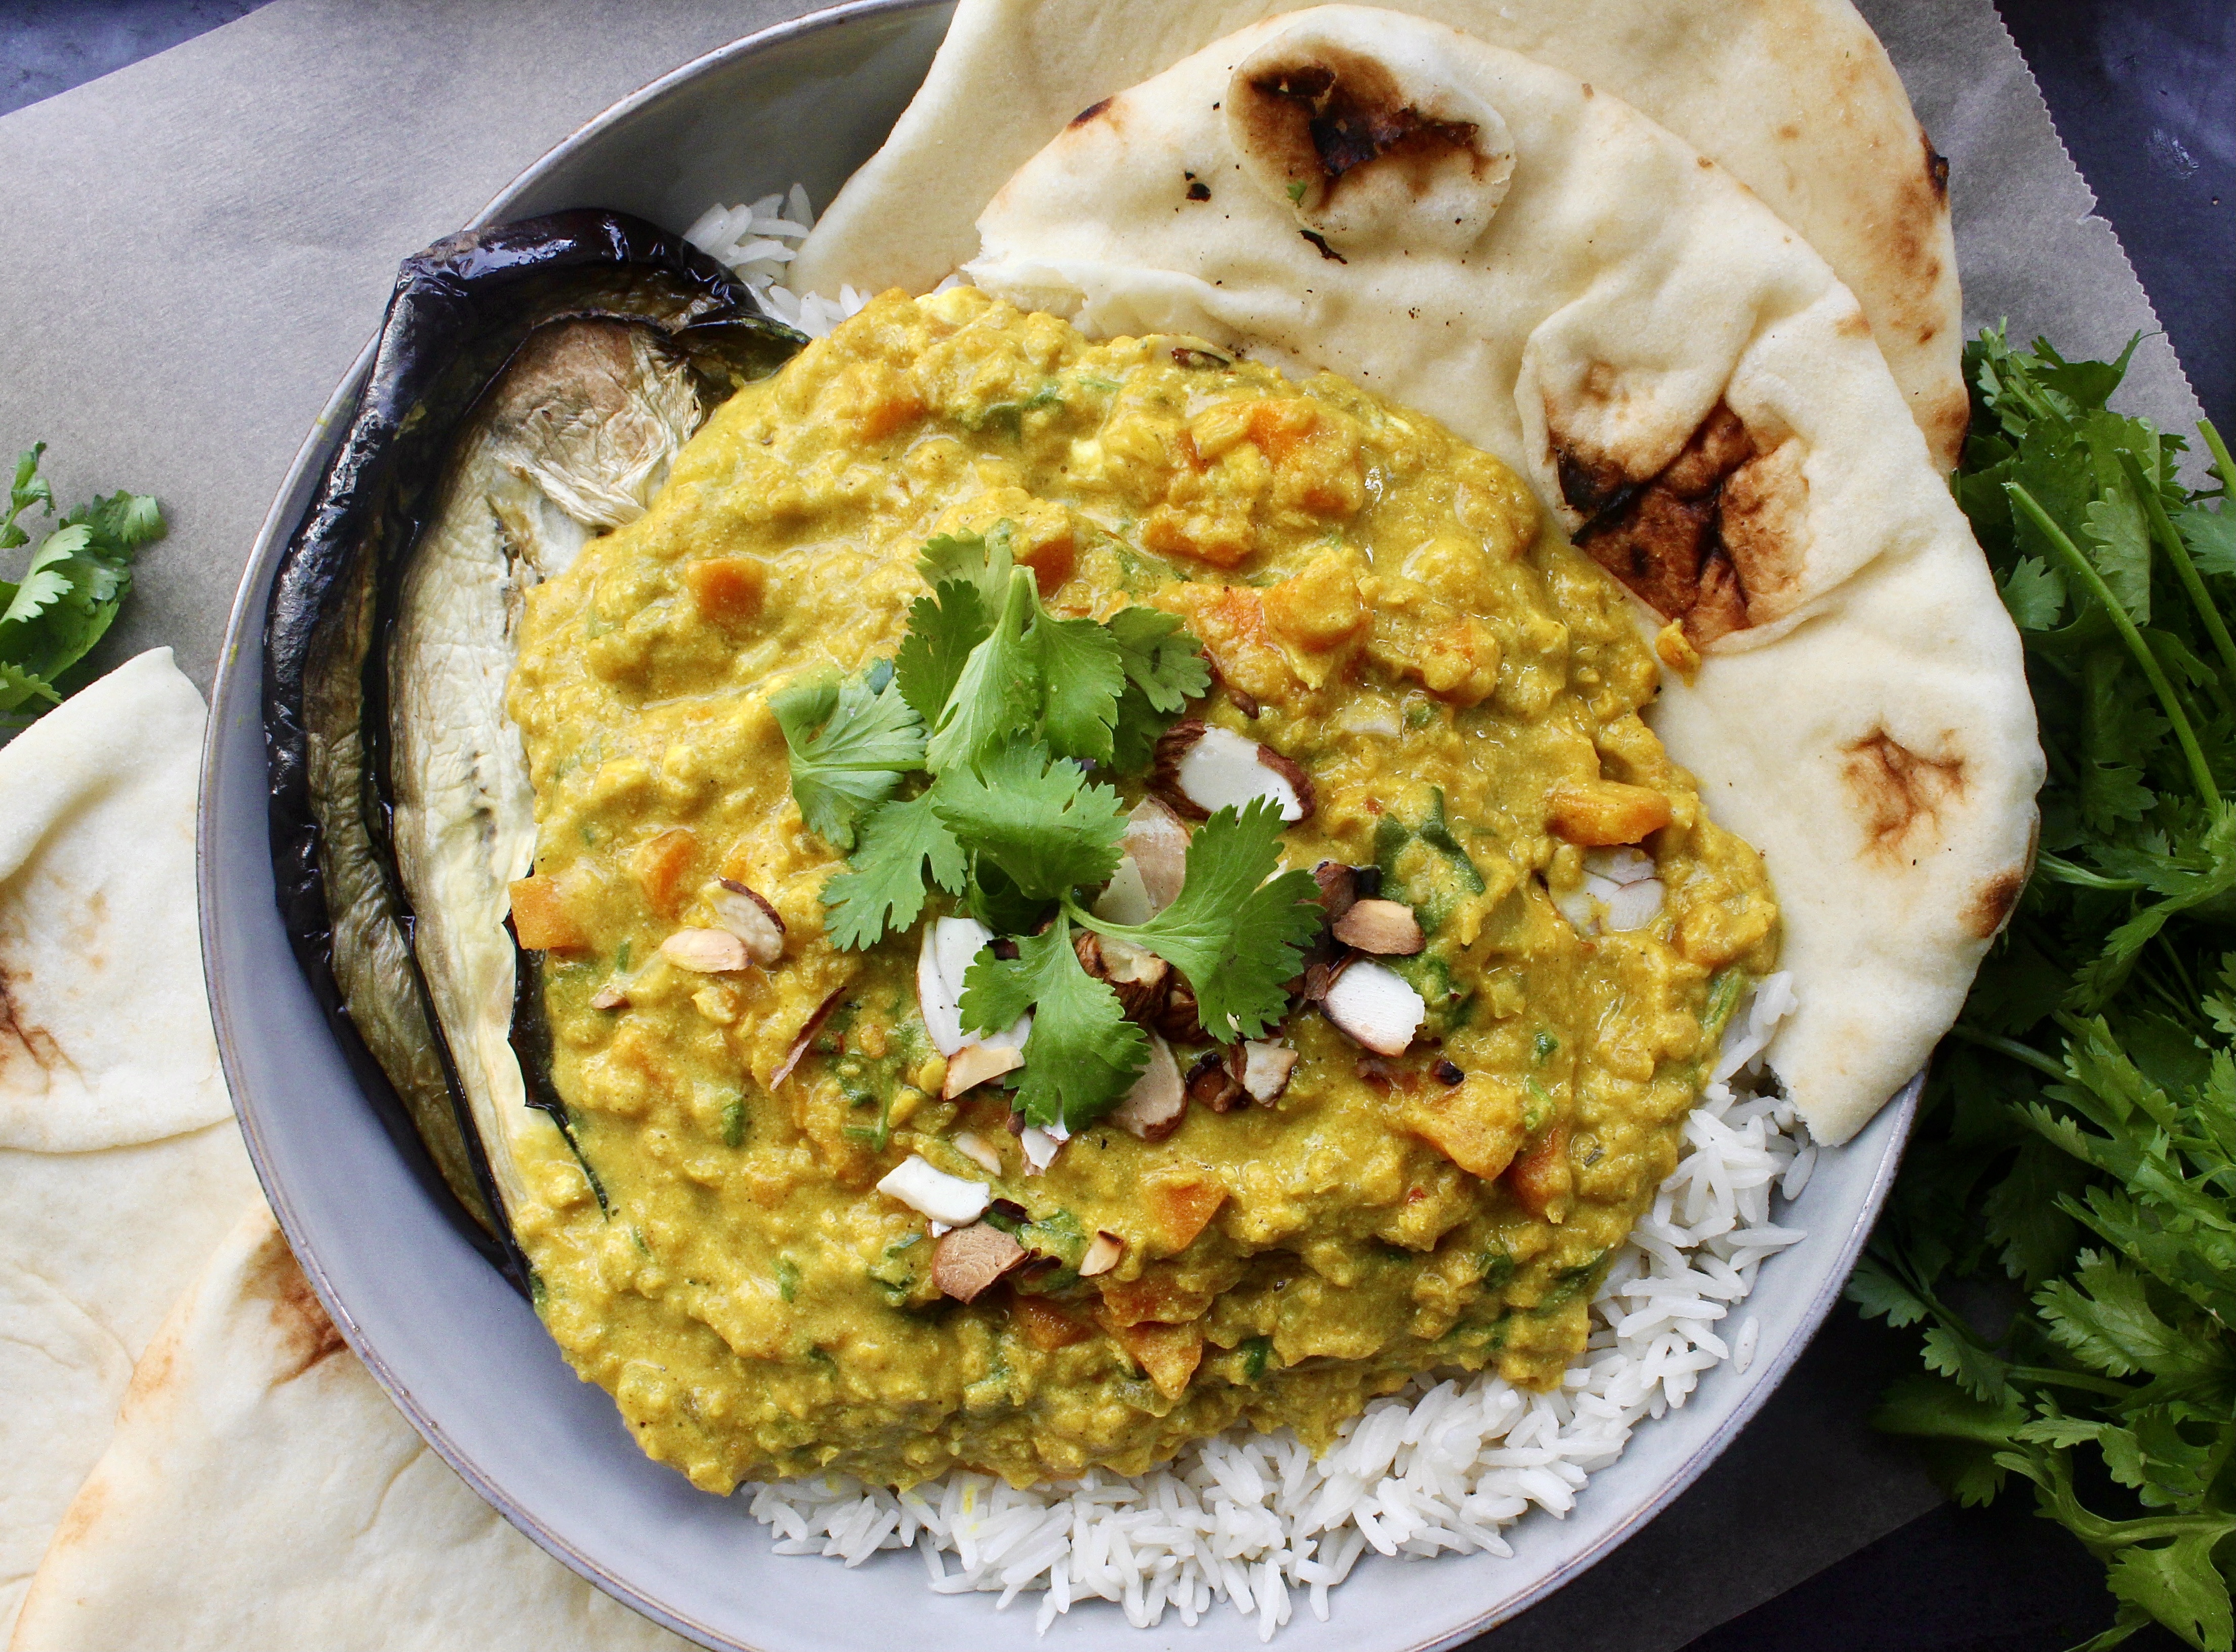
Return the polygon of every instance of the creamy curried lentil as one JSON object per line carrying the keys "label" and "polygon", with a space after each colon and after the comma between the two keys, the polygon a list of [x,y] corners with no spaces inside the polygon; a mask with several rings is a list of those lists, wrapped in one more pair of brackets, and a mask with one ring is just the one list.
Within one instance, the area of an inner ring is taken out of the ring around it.
{"label": "creamy curried lentil", "polygon": [[[522,943],[544,948],[553,1076],[580,1156],[538,1164],[516,1225],[549,1329],[581,1375],[609,1389],[644,1449],[707,1489],[831,1468],[903,1485],[966,1464],[1023,1483],[1103,1467],[1135,1473],[1239,1419],[1322,1442],[1369,1398],[1438,1366],[1550,1385],[1581,1348],[1597,1274],[1675,1162],[1678,1134],[1731,1005],[1774,958],[1777,913],[1756,855],[1715,825],[1639,714],[1658,678],[1621,589],[1549,529],[1519,480],[1426,418],[1328,375],[1300,383],[1174,337],[1088,342],[1063,323],[959,288],[921,301],[891,294],[720,408],[682,453],[651,510],[531,593],[509,702],[529,755],[540,826],[536,875],[515,891]],[[946,1069],[917,1012],[914,934],[853,954],[826,940],[821,892],[840,857],[802,823],[768,694],[812,665],[853,671],[892,652],[923,583],[914,562],[928,536],[1006,524],[1052,612],[1101,615],[1135,601],[1181,615],[1222,683],[1199,714],[1300,764],[1317,800],[1286,835],[1286,864],[1372,866],[1425,932],[1417,954],[1384,959],[1420,993],[1427,1017],[1404,1055],[1371,1057],[1309,1007],[1286,1023],[1299,1063],[1276,1101],[1221,1112],[1198,1106],[1162,1141],[1096,1125],[1029,1175],[997,1085],[940,1098]],[[875,1186],[910,1155],[989,1188],[1035,1262],[966,1304],[938,1293],[926,1219]],[[713,972],[678,966],[660,948],[680,931],[712,925],[724,877],[764,895],[784,923],[780,957]],[[1635,928],[1583,899],[1588,852],[1640,843],[1664,898]],[[1109,1272],[1078,1272],[1098,1232],[1123,1246]]]}

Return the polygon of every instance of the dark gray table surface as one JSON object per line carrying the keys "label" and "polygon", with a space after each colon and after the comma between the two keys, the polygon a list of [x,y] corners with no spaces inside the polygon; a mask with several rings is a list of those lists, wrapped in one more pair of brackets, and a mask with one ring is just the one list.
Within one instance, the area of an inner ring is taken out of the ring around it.
{"label": "dark gray table surface", "polygon": [[[1951,1652],[1956,1648],[2048,1652],[2086,1638],[2109,1622],[2110,1603],[2085,1552],[2014,1496],[1989,1512],[1937,1509],[1851,1555],[1846,1540],[1809,1516],[1832,1497],[1864,1514],[1870,1499],[1904,1508],[1895,1491],[1916,1473],[1904,1447],[1872,1435],[1863,1419],[1879,1386],[1911,1357],[1907,1347],[1842,1308],[1751,1428],[1681,1500],[1584,1579],[1475,1646],[1481,1652],[1641,1645],[1697,1634],[1689,1652]],[[2120,235],[2210,417],[2236,428],[2236,8],[2226,0],[1996,0],[2040,81],[2062,135]],[[263,0],[5,0],[0,6],[0,114],[56,94],[249,13]],[[1718,1553],[1704,1537],[1737,1529],[1779,1531],[1780,1541]],[[2172,1639],[2137,1637],[2132,1647],[2174,1646]]]}

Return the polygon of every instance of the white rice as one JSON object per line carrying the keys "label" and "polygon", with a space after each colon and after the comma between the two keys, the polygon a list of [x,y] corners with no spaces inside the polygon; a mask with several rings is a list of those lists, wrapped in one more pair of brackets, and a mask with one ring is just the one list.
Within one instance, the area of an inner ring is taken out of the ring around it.
{"label": "white rice", "polygon": [[871,295],[843,284],[837,299],[815,293],[798,294],[781,281],[815,219],[805,188],[795,182],[787,194],[769,194],[746,206],[709,207],[686,232],[685,240],[732,270],[754,293],[773,316],[812,338],[825,337],[840,321],[861,310]]}
{"label": "white rice", "polygon": [[1772,1221],[1776,1204],[1801,1190],[1818,1151],[1786,1100],[1752,1093],[1761,1050],[1794,999],[1786,974],[1766,977],[1728,1030],[1717,1073],[1684,1126],[1680,1161],[1615,1260],[1593,1304],[1593,1331],[1582,1359],[1550,1394],[1519,1390],[1493,1374],[1415,1384],[1369,1405],[1318,1461],[1291,1432],[1231,1432],[1187,1450],[1168,1468],[1129,1480],[1093,1471],[1078,1482],[1018,1491],[989,1476],[959,1471],[900,1494],[838,1476],[751,1487],[750,1514],[773,1530],[777,1553],[831,1557],[855,1567],[884,1549],[917,1548],[936,1592],[994,1591],[1005,1609],[1023,1592],[1037,1592],[1040,1629],[1083,1599],[1115,1601],[1136,1628],[1154,1627],[1169,1609],[1191,1626],[1219,1600],[1256,1619],[1261,1641],[1290,1618],[1300,1590],[1319,1618],[1328,1617],[1328,1593],[1369,1550],[1407,1560],[1456,1550],[1511,1554],[1499,1533],[1534,1506],[1565,1517],[1591,1474],[1617,1458],[1638,1423],[1684,1405],[1705,1372],[1728,1359],[1743,1372],[1754,1357],[1759,1326],[1749,1315],[1728,1346],[1713,1328],[1751,1292],[1760,1261],[1805,1235]]}
{"label": "white rice", "polygon": [[[1752,1290],[1761,1261],[1805,1236],[1772,1216],[1805,1188],[1819,1151],[1785,1099],[1755,1093],[1765,1047],[1795,1002],[1789,975],[1764,979],[1727,1029],[1712,1079],[1683,1128],[1680,1162],[1614,1260],[1593,1304],[1593,1330],[1581,1360],[1550,1394],[1517,1389],[1493,1374],[1414,1384],[1370,1404],[1319,1460],[1290,1432],[1231,1432],[1188,1448],[1167,1468],[1130,1479],[1092,1472],[1078,1481],[1019,1491],[988,1476],[958,1471],[899,1494],[837,1475],[750,1487],[749,1513],[773,1530],[777,1553],[836,1557],[851,1569],[884,1550],[917,1549],[937,1593],[996,1592],[997,1609],[1034,1592],[1040,1629],[1083,1600],[1115,1602],[1135,1628],[1155,1627],[1168,1610],[1191,1627],[1221,1600],[1256,1622],[1262,1641],[1292,1616],[1300,1591],[1319,1619],[1329,1617],[1328,1593],[1369,1550],[1406,1560],[1470,1550],[1509,1556],[1502,1531],[1535,1507],[1563,1517],[1593,1473],[1616,1460],[1637,1424],[1684,1405],[1705,1372],[1728,1359],[1742,1373],[1754,1359],[1760,1326],[1748,1315],[1728,1344],[1713,1330]],[[792,293],[779,279],[814,220],[804,189],[709,210],[687,239],[735,271],[779,319],[817,338],[861,308],[870,296],[843,286],[838,299]]]}

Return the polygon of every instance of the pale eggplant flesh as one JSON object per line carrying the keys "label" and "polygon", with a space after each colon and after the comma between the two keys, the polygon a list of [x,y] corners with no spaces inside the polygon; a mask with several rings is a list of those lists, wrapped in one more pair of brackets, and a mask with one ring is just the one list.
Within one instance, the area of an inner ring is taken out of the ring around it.
{"label": "pale eggplant flesh", "polygon": [[510,928],[507,884],[532,870],[536,822],[523,749],[503,706],[525,591],[562,569],[586,542],[641,515],[692,431],[737,386],[775,371],[805,340],[761,313],[749,292],[678,239],[624,214],[582,210],[450,237],[404,263],[358,406],[277,571],[266,618],[264,702],[277,899],[295,953],[391,1135],[464,1234],[524,1290],[530,1283],[505,1215],[523,1197],[513,1144],[539,1129],[575,1136],[549,1077],[540,957],[517,948]]}

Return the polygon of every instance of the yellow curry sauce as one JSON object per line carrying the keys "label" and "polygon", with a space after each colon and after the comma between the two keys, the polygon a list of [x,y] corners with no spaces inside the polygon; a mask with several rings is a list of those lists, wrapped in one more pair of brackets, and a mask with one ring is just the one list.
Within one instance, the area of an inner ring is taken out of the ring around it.
{"label": "yellow curry sauce", "polygon": [[[1102,1466],[1131,1474],[1241,1418],[1321,1444],[1368,1399],[1436,1366],[1549,1385],[1582,1348],[1596,1278],[1676,1159],[1678,1131],[1738,991],[1773,963],[1776,914],[1758,857],[1706,819],[1693,786],[1639,717],[1657,675],[1621,589],[1549,530],[1513,473],[1434,424],[1329,375],[1299,384],[1171,337],[1097,342],[963,288],[916,302],[891,294],[721,407],[682,453],[651,510],[531,594],[509,703],[530,755],[540,830],[536,883],[571,948],[548,955],[555,1082],[595,1188],[566,1159],[542,1164],[516,1223],[549,1327],[581,1375],[609,1389],[644,1448],[708,1490],[829,1467],[901,1485],[965,1464],[1026,1483]],[[927,536],[1003,523],[1055,612],[1104,615],[1133,600],[1181,615],[1227,686],[1200,713],[1303,764],[1319,806],[1286,834],[1286,864],[1378,864],[1430,936],[1399,967],[1430,1006],[1412,1050],[1372,1062],[1312,1010],[1286,1025],[1302,1060],[1274,1103],[1189,1117],[1154,1144],[1103,1125],[1080,1133],[1042,1175],[1027,1175],[998,1087],[939,1100],[944,1070],[915,1006],[916,933],[851,954],[825,940],[820,890],[840,860],[800,819],[769,691],[825,662],[852,672],[895,649]],[[911,1152],[1025,1208],[1027,1246],[1056,1260],[963,1305],[934,1289],[925,1220],[873,1186]],[[664,937],[709,920],[707,885],[725,875],[766,896],[788,928],[783,958],[725,975],[689,974],[659,957]],[[1667,898],[1647,928],[1583,935],[1555,904],[1582,886],[1584,843],[1629,842],[1667,816],[1646,843]],[[1093,1280],[1072,1271],[1098,1228],[1123,1238],[1123,1260]],[[995,1177],[952,1145],[963,1129],[999,1148]],[[778,1078],[795,1039],[836,993],[797,1068]]]}

